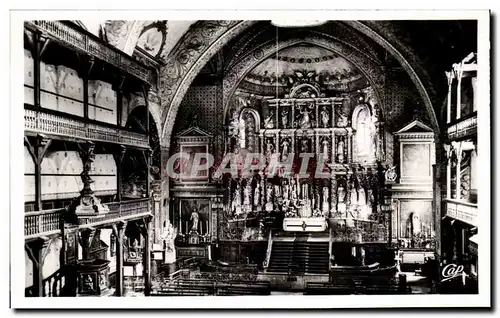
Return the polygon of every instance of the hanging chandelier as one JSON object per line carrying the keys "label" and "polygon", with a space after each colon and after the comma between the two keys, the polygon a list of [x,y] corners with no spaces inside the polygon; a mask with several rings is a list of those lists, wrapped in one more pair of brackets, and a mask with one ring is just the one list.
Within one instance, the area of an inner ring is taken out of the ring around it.
{"label": "hanging chandelier", "polygon": [[326,20],[271,20],[271,24],[278,27],[309,27],[318,26],[323,24],[327,22]]}

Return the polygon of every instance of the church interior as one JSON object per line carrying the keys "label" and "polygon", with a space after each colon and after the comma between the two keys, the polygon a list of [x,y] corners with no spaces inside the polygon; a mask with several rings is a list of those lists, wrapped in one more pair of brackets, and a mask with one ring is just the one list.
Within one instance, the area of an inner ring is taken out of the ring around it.
{"label": "church interior", "polygon": [[[25,295],[31,297],[249,295],[299,294],[307,295],[477,293],[478,268],[477,263],[477,63],[477,20],[417,21],[300,21],[296,24],[282,21],[121,21],[39,21],[24,22],[24,179]],[[461,277],[442,282],[441,270],[448,263],[465,269]]]}

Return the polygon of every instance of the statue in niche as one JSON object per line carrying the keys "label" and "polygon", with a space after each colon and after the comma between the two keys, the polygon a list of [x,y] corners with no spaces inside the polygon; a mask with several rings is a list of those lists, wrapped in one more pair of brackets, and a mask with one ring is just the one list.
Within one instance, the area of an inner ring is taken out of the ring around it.
{"label": "statue in niche", "polygon": [[273,154],[274,150],[274,145],[272,141],[273,140],[268,140],[266,144],[266,156],[270,157]]}
{"label": "statue in niche", "polygon": [[273,115],[272,112],[269,112],[269,113],[264,120],[264,128],[269,129],[273,129],[274,127]]}
{"label": "statue in niche", "polygon": [[322,145],[322,153],[325,160],[325,161],[329,159],[328,152],[329,146],[329,142],[328,138],[324,138],[321,143]]}
{"label": "statue in niche", "polygon": [[360,110],[357,115],[355,124],[356,132],[356,142],[358,154],[359,156],[364,157],[373,158],[374,138],[374,127],[370,113],[367,105],[362,105]]}
{"label": "statue in niche", "polygon": [[329,196],[328,187],[324,186],[322,190],[323,191],[322,206],[322,212],[324,213],[328,213],[330,209],[329,206]]}
{"label": "statue in niche", "polygon": [[303,108],[299,110],[301,117],[299,121],[299,127],[303,129],[306,129],[311,128],[310,115],[310,111],[307,106],[304,106]]}
{"label": "statue in niche", "polygon": [[234,196],[233,198],[231,210],[236,214],[240,214],[241,212],[241,197],[239,185],[238,185],[235,190]]}
{"label": "statue in niche", "polygon": [[250,204],[251,186],[249,181],[243,190],[244,194],[243,203],[245,205],[250,205]]}
{"label": "statue in niche", "polygon": [[190,220],[192,222],[191,225],[190,233],[193,234],[198,234],[199,217],[198,208],[195,206],[192,211],[191,213]]}
{"label": "statue in niche", "polygon": [[288,128],[288,110],[283,110],[281,114],[282,127],[284,128]]}
{"label": "statue in niche", "polygon": [[260,204],[260,184],[258,181],[254,190],[254,204],[255,206],[259,206]]}
{"label": "statue in niche", "polygon": [[303,139],[302,138],[301,143],[300,149],[302,153],[308,153],[310,152],[309,141],[308,139]]}
{"label": "statue in niche", "polygon": [[343,203],[345,202],[345,198],[346,194],[344,186],[342,184],[340,185],[339,186],[337,190],[338,202],[339,203]]}
{"label": "statue in niche", "polygon": [[273,186],[271,185],[267,185],[266,190],[266,200],[265,209],[268,213],[269,212],[273,211],[274,207],[273,200]]}
{"label": "statue in niche", "polygon": [[286,182],[283,186],[283,199],[284,201],[288,201],[290,198],[290,185]]}
{"label": "statue in niche", "polygon": [[339,163],[345,163],[344,149],[345,145],[344,142],[344,138],[342,135],[339,139],[337,147],[337,159]]}
{"label": "statue in niche", "polygon": [[336,123],[338,127],[347,127],[348,123],[348,119],[347,116],[344,115],[340,109],[338,109],[337,112],[337,121]]}
{"label": "statue in niche", "polygon": [[291,179],[290,194],[290,199],[292,202],[296,202],[298,199],[298,186],[295,180],[296,179]]}
{"label": "statue in niche", "polygon": [[289,148],[290,142],[287,138],[282,141],[282,159],[286,159],[287,158],[289,153]]}
{"label": "statue in niche", "polygon": [[326,128],[330,126],[330,115],[326,107],[324,107],[321,112],[321,117],[322,127]]}
{"label": "statue in niche", "polygon": [[354,182],[350,190],[350,205],[352,205],[353,206],[358,204],[358,194],[354,184]]}

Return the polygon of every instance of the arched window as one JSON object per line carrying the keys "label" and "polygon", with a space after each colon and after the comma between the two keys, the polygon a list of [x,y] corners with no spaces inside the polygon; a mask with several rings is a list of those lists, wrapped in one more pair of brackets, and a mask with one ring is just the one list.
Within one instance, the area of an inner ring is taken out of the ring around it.
{"label": "arched window", "polygon": [[356,130],[355,135],[356,153],[359,160],[365,162],[373,162],[375,158],[375,129],[371,110],[367,104],[361,104],[356,107],[353,113],[352,121],[353,127]]}
{"label": "arched window", "polygon": [[258,113],[255,109],[251,108],[245,108],[241,111],[239,119],[240,127],[239,133],[240,141],[240,148],[245,148],[250,151],[257,152],[259,148],[257,137],[260,129],[260,117]]}

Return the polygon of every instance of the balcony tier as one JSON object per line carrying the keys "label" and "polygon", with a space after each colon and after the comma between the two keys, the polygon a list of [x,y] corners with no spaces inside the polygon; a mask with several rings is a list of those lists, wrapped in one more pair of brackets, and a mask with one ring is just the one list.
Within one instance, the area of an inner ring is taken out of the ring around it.
{"label": "balcony tier", "polygon": [[57,136],[63,139],[68,137],[78,139],[114,143],[143,148],[149,148],[149,139],[147,135],[132,132],[117,128],[110,127],[96,123],[89,123],[82,120],[73,119],[62,115],[58,115],[50,113],[42,109],[38,110],[30,109],[25,109],[24,116],[25,120],[24,123],[26,132],[30,132],[35,134],[39,133]]}
{"label": "balcony tier", "polygon": [[477,225],[477,217],[478,213],[477,204],[455,200],[448,199],[446,202],[446,215],[455,219],[466,223],[474,226]]}
{"label": "balcony tier", "polygon": [[[99,226],[104,226],[110,224],[116,223],[122,220],[130,220],[137,219],[142,217],[151,216],[151,205],[149,197],[142,199],[118,202],[114,202],[106,204],[109,208],[110,212],[103,217],[92,219],[84,219],[80,220],[79,228],[85,228]],[[62,217],[66,210],[65,208],[60,209],[56,209],[25,213],[24,228],[25,240],[32,239],[38,237],[51,235],[60,233],[63,225]]]}
{"label": "balcony tier", "polygon": [[127,73],[132,75],[141,80],[152,85],[154,77],[154,72],[132,58],[123,52],[115,48],[105,44],[92,34],[83,32],[76,27],[60,21],[37,20],[39,21],[28,21],[24,24],[29,28],[34,29],[42,32],[42,34],[64,45],[95,57],[116,67]]}

